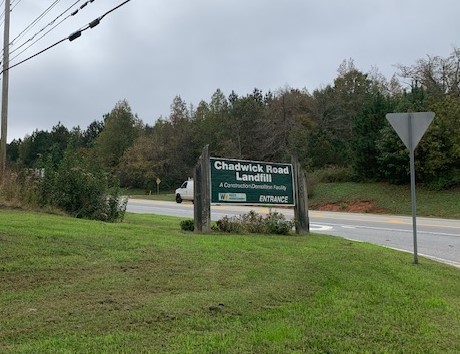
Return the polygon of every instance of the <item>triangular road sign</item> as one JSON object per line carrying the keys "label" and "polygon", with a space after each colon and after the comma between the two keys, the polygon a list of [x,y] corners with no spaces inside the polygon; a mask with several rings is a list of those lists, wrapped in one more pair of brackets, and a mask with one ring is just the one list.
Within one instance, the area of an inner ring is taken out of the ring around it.
{"label": "triangular road sign", "polygon": [[390,113],[386,115],[386,118],[392,126],[407,148],[414,150],[418,144],[434,118],[435,113],[431,112],[414,112],[412,113]]}

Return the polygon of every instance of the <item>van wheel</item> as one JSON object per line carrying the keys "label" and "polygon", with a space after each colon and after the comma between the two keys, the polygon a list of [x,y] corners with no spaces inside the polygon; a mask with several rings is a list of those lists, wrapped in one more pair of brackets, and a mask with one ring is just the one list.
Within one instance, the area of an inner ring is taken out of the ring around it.
{"label": "van wheel", "polygon": [[176,202],[178,203],[182,203],[182,199],[179,193],[178,195],[177,193],[176,198]]}

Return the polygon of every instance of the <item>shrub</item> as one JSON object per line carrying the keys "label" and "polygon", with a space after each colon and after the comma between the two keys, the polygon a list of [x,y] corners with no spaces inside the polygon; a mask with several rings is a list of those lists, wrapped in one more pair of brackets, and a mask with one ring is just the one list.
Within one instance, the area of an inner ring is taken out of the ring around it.
{"label": "shrub", "polygon": [[430,182],[427,183],[428,188],[435,191],[446,190],[460,185],[460,169],[454,169],[452,170],[433,178]]}
{"label": "shrub", "polygon": [[225,216],[217,221],[215,229],[217,231],[232,233],[238,233],[245,232],[252,233],[275,234],[279,234],[286,235],[290,233],[294,225],[293,221],[286,220],[283,214],[278,212],[270,212],[264,217],[254,211],[250,211],[249,213],[238,216],[229,217]]}
{"label": "shrub", "polygon": [[294,223],[285,219],[284,215],[278,212],[270,212],[267,216],[265,220],[266,227],[267,229],[267,233],[272,234],[276,234],[287,235],[293,229]]}
{"label": "shrub", "polygon": [[2,204],[17,207],[38,208],[40,203],[41,196],[40,187],[41,176],[39,170],[29,169],[24,169],[15,171],[7,170],[2,174],[0,184],[0,200]]}
{"label": "shrub", "polygon": [[225,216],[224,217],[217,221],[216,224],[216,230],[218,231],[230,233],[240,233],[244,231],[244,228],[239,217],[235,216],[231,217]]}
{"label": "shrub", "polygon": [[315,176],[311,173],[307,173],[306,176],[307,191],[307,195],[308,197],[312,197],[314,194],[315,189],[318,183],[318,182]]}
{"label": "shrub", "polygon": [[186,219],[188,220],[183,220],[180,222],[180,226],[183,231],[189,231],[193,232],[194,230],[194,220],[190,219]]}
{"label": "shrub", "polygon": [[108,195],[103,198],[102,199],[98,209],[97,209],[92,218],[94,219],[111,222],[121,222],[123,219],[125,214],[128,198],[124,196],[119,195],[118,188],[115,188],[110,191]]}
{"label": "shrub", "polygon": [[315,171],[310,174],[313,181],[320,183],[330,183],[345,182],[349,182],[353,180],[352,170],[350,168],[341,166],[331,165]]}
{"label": "shrub", "polygon": [[43,168],[37,169],[19,169],[15,171],[7,171],[1,176],[0,185],[0,203],[8,206],[46,210],[55,212],[60,211],[74,217],[100,220],[111,222],[118,222],[123,220],[126,210],[127,198],[122,196],[115,179],[106,174],[96,165],[80,157],[76,152],[69,149],[57,167],[50,158],[44,162]]}
{"label": "shrub", "polygon": [[265,233],[266,231],[266,225],[262,215],[259,214],[252,210],[250,212],[241,216],[241,222],[244,226],[245,230],[250,233]]}
{"label": "shrub", "polygon": [[109,220],[107,213],[106,186],[106,182],[104,177],[90,171],[83,166],[77,166],[67,163],[63,163],[54,174],[54,176],[51,176],[52,172],[48,172],[51,179],[51,194],[53,198],[52,203],[66,211],[71,215],[78,218],[84,218],[105,220]]}

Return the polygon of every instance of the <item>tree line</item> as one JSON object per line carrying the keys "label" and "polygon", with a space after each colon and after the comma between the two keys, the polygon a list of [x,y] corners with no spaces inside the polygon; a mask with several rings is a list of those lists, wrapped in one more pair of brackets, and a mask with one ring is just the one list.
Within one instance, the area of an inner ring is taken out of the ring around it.
{"label": "tree line", "polygon": [[169,116],[157,119],[153,125],[146,124],[134,114],[127,100],[120,101],[101,121],[96,120],[84,130],[78,127],[68,129],[59,123],[49,131],[36,131],[22,139],[12,141],[7,148],[8,165],[12,168],[40,168],[45,166],[58,168],[67,156],[77,156],[79,161],[83,160],[96,166],[117,179],[123,187],[155,189],[157,177],[161,179],[163,189],[173,189],[191,174],[204,145],[209,144],[211,156],[264,161],[288,162],[294,154],[309,172],[334,166],[346,171],[348,179],[358,181],[387,181],[393,183],[409,183],[409,166],[407,150],[385,118],[386,113],[397,112],[433,111],[437,116],[416,150],[416,167],[418,182],[439,189],[460,185],[460,51],[456,49],[448,57],[430,56],[419,60],[412,66],[397,66],[398,72],[389,80],[375,70],[366,73],[357,69],[351,59],[343,62],[333,83],[313,91],[288,87],[263,93],[259,88],[243,96],[233,92],[227,95],[218,88],[207,101],[201,101],[195,106],[187,104],[179,95],[173,99]]}

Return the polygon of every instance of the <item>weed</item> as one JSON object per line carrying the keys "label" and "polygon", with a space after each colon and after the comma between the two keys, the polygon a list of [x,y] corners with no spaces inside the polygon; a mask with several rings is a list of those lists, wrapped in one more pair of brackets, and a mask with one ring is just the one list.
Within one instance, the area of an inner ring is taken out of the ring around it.
{"label": "weed", "polygon": [[186,231],[193,232],[194,230],[194,220],[190,219],[186,219],[188,220],[182,220],[180,223],[181,230]]}

